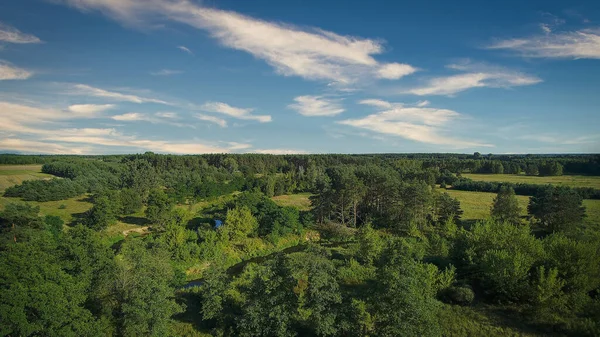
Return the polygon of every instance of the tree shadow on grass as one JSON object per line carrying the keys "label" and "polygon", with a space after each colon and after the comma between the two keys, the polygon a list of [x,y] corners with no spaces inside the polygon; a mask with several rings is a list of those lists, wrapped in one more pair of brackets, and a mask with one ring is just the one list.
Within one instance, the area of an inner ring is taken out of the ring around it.
{"label": "tree shadow on grass", "polygon": [[123,217],[119,217],[119,221],[123,222],[124,223],[133,225],[144,226],[148,225],[150,223],[149,220],[143,217],[129,216],[121,216]]}
{"label": "tree shadow on grass", "polygon": [[93,199],[91,195],[87,195],[85,196],[80,197],[82,198],[77,199],[78,202],[82,202],[93,203]]}
{"label": "tree shadow on grass", "polygon": [[67,224],[67,226],[72,227],[76,226],[76,225],[85,223],[85,219],[87,218],[88,214],[87,212],[81,212],[79,213],[74,213],[70,216],[72,216],[72,220]]}

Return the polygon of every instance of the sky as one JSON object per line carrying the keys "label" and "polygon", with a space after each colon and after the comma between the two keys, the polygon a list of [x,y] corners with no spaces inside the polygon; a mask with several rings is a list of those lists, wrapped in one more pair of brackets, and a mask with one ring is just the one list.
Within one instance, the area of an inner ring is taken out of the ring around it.
{"label": "sky", "polygon": [[0,152],[64,154],[170,153],[179,154],[214,153],[408,153],[412,152],[497,153],[599,153],[600,145],[600,1],[432,1],[210,0],[1,0],[0,5]]}

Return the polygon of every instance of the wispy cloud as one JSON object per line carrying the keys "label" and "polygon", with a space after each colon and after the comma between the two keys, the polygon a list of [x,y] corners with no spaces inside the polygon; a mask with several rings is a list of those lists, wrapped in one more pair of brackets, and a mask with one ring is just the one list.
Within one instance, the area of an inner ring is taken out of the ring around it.
{"label": "wispy cloud", "polygon": [[227,127],[227,122],[223,119],[213,116],[206,115],[202,114],[195,114],[194,117],[200,120],[207,121],[218,125],[221,127]]}
{"label": "wispy cloud", "polygon": [[234,12],[203,7],[188,1],[132,0],[123,1],[105,0],[65,0],[63,1],[82,10],[98,10],[115,19],[130,25],[139,25],[148,20],[156,19],[171,20],[189,25],[208,32],[224,46],[243,51],[265,61],[279,73],[286,76],[298,76],[312,80],[324,80],[344,84],[354,83],[365,78],[397,79],[415,72],[416,68],[406,64],[396,63],[381,63],[372,56],[385,52],[381,40],[344,36],[317,28],[307,29],[257,19]]}
{"label": "wispy cloud", "polygon": [[0,150],[8,150],[18,152],[38,154],[67,154],[80,155],[89,153],[90,148],[86,146],[82,147],[77,147],[64,145],[53,143],[14,138],[0,138]]}
{"label": "wispy cloud", "polygon": [[98,88],[83,84],[75,84],[71,86],[71,89],[66,93],[72,94],[104,98],[116,101],[121,101],[141,104],[142,103],[154,103],[168,105],[173,105],[165,101],[153,98],[148,98],[135,95],[118,92],[114,91],[110,91]]}
{"label": "wispy cloud", "polygon": [[174,75],[181,74],[184,72],[179,70],[176,70],[164,69],[154,72],[149,73],[154,76],[169,76]]}
{"label": "wispy cloud", "polygon": [[77,105],[72,105],[67,108],[68,111],[78,114],[83,115],[92,116],[96,115],[101,112],[111,109],[116,106],[112,104],[104,104],[100,105],[96,104],[75,104]]}
{"label": "wispy cloud", "polygon": [[164,113],[157,113],[153,114],[133,112],[123,114],[111,116],[113,120],[128,122],[139,121],[143,121],[148,122],[153,124],[170,125],[181,127],[188,127],[195,128],[194,125],[187,123],[181,123],[174,121],[175,117],[170,116],[168,117],[164,117]]}
{"label": "wispy cloud", "polygon": [[508,69],[481,64],[464,63],[466,64],[453,64],[446,66],[450,69],[465,72],[460,74],[443,77],[430,78],[424,86],[402,91],[402,93],[412,94],[421,96],[432,95],[452,95],[469,89],[482,87],[503,88],[508,88],[518,86],[532,85],[543,81],[537,77]]}
{"label": "wispy cloud", "polygon": [[23,33],[17,29],[11,26],[4,24],[0,22],[0,41],[10,43],[20,44],[41,43],[42,41],[37,37],[33,35]]}
{"label": "wispy cloud", "polygon": [[405,105],[400,103],[394,103],[373,99],[360,101],[359,103],[372,106],[378,108],[380,111],[362,118],[356,119],[349,119],[337,122],[340,124],[347,125],[372,131],[377,133],[398,136],[414,141],[431,144],[444,145],[455,148],[463,148],[487,146],[492,145],[479,142],[463,140],[443,135],[446,133],[443,127],[451,121],[460,117],[461,115],[454,111],[446,109],[439,109]]}
{"label": "wispy cloud", "polygon": [[184,46],[178,46],[177,48],[191,55],[194,55],[194,53],[188,48]]}
{"label": "wispy cloud", "polygon": [[295,110],[299,113],[305,116],[334,116],[346,111],[341,105],[339,99],[334,99],[321,96],[313,96],[307,95],[305,96],[299,96],[294,99],[295,103],[289,105],[288,107]]}
{"label": "wispy cloud", "polygon": [[261,123],[271,122],[272,120],[271,115],[254,115],[250,114],[255,110],[251,108],[240,108],[231,106],[225,103],[219,102],[207,102],[198,108],[203,111],[224,114],[238,119],[247,120],[255,120]]}
{"label": "wispy cloud", "polygon": [[545,34],[537,35],[526,37],[500,40],[488,46],[487,49],[499,49],[512,50],[525,57],[542,58],[583,59],[600,59],[600,28],[594,28],[571,31],[553,32],[548,25],[544,30]]}
{"label": "wispy cloud", "polygon": [[[113,128],[71,128],[65,127],[69,122],[79,118],[89,118],[89,115],[84,115],[65,109],[42,108],[8,102],[0,101],[0,119],[3,123],[0,132],[0,149],[39,153],[73,153],[78,154],[89,153],[90,149],[100,146],[103,148],[98,152],[106,152],[108,147],[132,150],[149,150],[158,152],[183,154],[206,153],[223,153],[235,151],[241,148],[241,144],[229,145],[224,146],[212,143],[197,140],[191,141],[171,141],[151,139],[144,139],[133,135],[125,134]],[[129,116],[129,120],[135,120],[135,117]],[[244,148],[252,147],[248,144]]]}
{"label": "wispy cloud", "polygon": [[0,80],[24,80],[29,78],[33,76],[33,72],[17,67],[6,61],[0,60]]}

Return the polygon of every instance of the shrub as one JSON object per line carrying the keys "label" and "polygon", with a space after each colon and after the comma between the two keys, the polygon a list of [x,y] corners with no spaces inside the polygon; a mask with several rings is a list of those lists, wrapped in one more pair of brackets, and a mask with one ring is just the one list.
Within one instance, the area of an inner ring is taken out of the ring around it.
{"label": "shrub", "polygon": [[475,295],[473,291],[470,287],[464,286],[455,286],[447,288],[441,295],[440,299],[446,303],[452,304],[465,305],[469,305],[474,301]]}

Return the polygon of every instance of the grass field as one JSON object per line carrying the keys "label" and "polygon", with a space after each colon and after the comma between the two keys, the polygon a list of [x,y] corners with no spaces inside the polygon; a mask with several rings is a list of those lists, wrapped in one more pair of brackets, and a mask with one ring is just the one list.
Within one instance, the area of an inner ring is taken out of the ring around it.
{"label": "grass field", "polygon": [[[473,220],[484,219],[490,215],[490,209],[496,194],[494,193],[479,192],[451,190],[446,190],[447,193],[460,201],[463,212],[462,220]],[[586,212],[587,216],[584,220],[584,225],[596,227],[600,227],[600,200],[584,200],[583,204],[586,208]],[[529,202],[529,196],[522,196],[518,195],[517,198],[521,207],[521,213],[523,216],[527,215],[527,206]]]}
{"label": "grass field", "polygon": [[41,172],[41,165],[0,165],[0,192],[4,191],[7,188],[14,185],[19,184],[26,180],[43,179],[48,179],[54,176],[47,174]]}
{"label": "grass field", "polygon": [[590,187],[600,189],[600,176],[590,176],[570,175],[546,177],[520,175],[502,174],[464,174],[461,176],[477,181],[500,182],[518,183],[539,184],[543,185],[550,184],[559,186],[582,187]]}
{"label": "grass field", "polygon": [[[43,202],[29,201],[27,203],[36,206],[40,207],[40,216],[51,215],[60,216],[66,224],[70,223],[77,215],[83,213],[92,207],[91,203],[87,201],[87,196],[83,195],[78,197],[64,200]],[[25,203],[19,198],[14,198],[0,197],[0,210],[3,210],[5,205],[8,203]],[[64,208],[60,207],[64,204]]]}
{"label": "grass field", "polygon": [[295,207],[302,211],[310,210],[311,204],[309,198],[312,195],[309,193],[301,193],[297,194],[287,195],[282,195],[271,198],[280,206],[290,206]]}
{"label": "grass field", "polygon": [[[493,200],[496,196],[496,193],[477,192],[453,190],[445,190],[449,195],[459,200],[463,211],[462,220],[475,220],[488,218],[490,214],[490,210]],[[521,208],[521,215],[527,215],[527,206],[529,202],[529,196],[522,196],[518,195],[517,197]]]}

